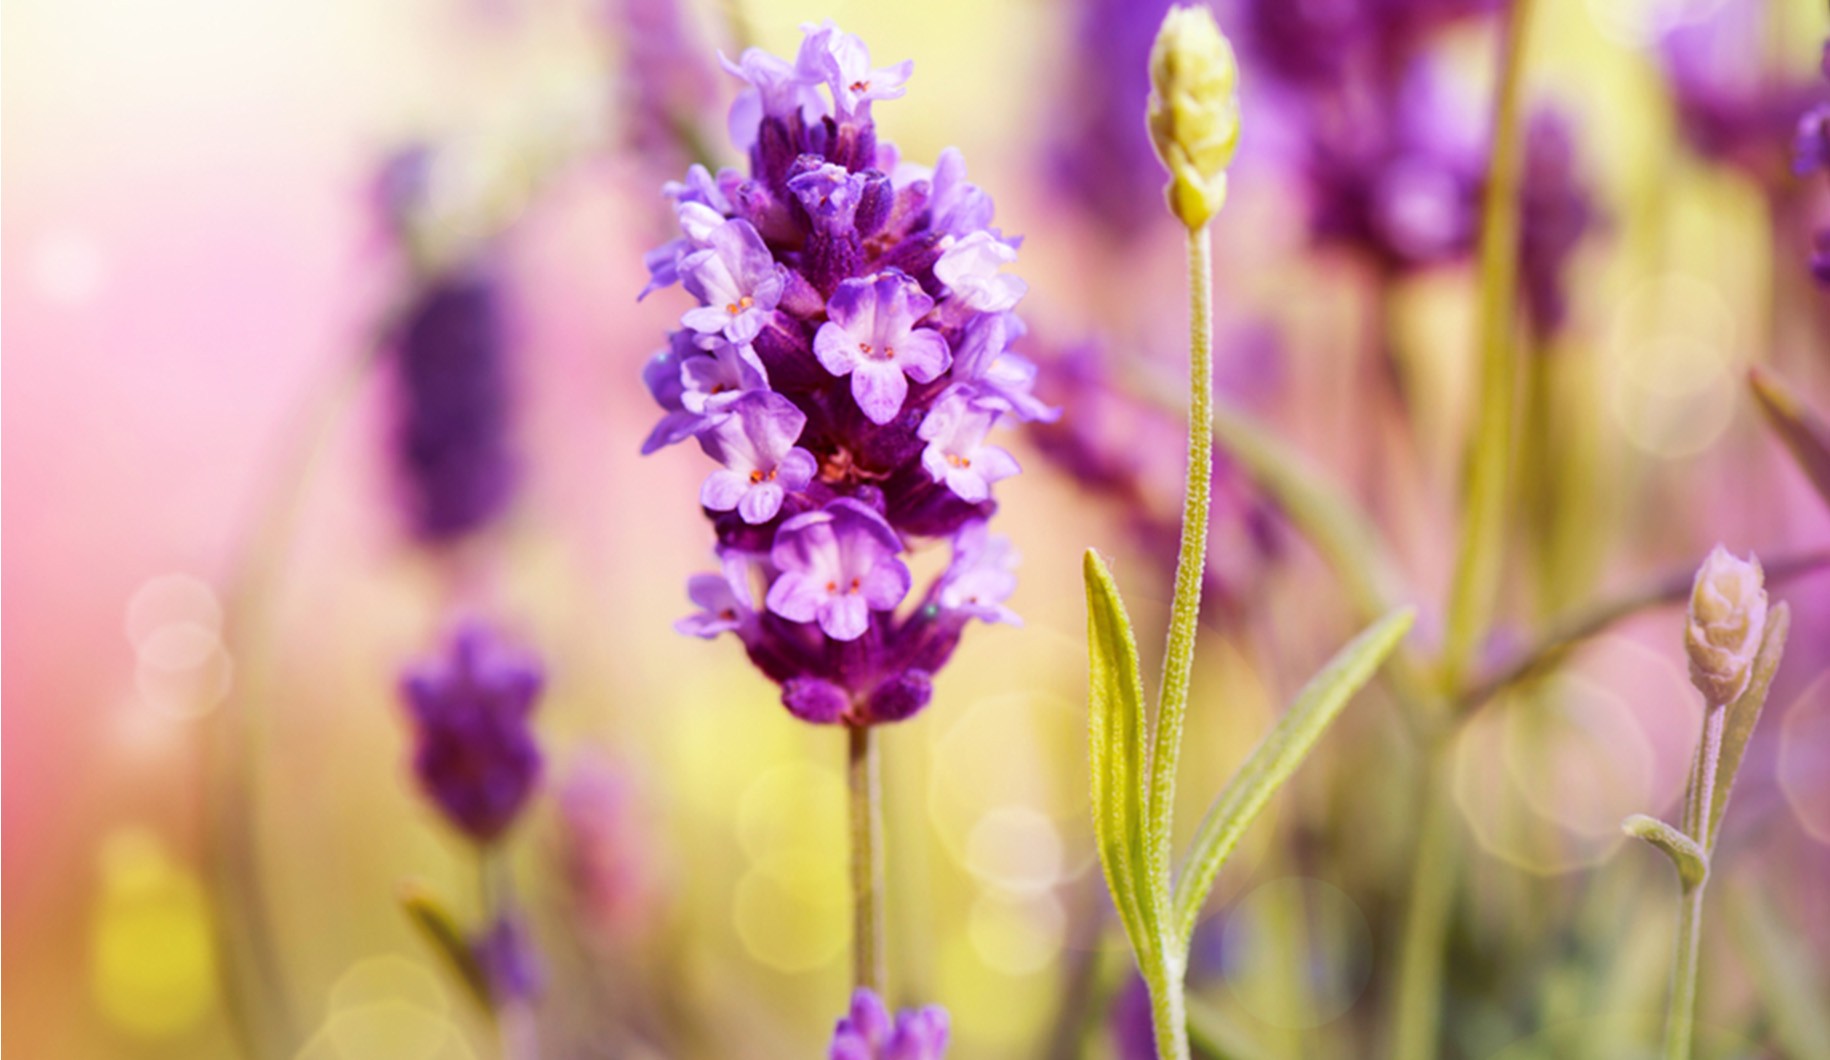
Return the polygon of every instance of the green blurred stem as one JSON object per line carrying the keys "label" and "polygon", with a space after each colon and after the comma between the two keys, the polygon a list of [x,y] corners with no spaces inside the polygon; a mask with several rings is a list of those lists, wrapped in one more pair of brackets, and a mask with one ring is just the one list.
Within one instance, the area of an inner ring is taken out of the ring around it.
{"label": "green blurred stem", "polygon": [[1421,787],[1421,822],[1401,944],[1391,1055],[1398,1060],[1430,1060],[1437,1056],[1445,940],[1452,909],[1456,876],[1453,827],[1454,809],[1447,786],[1447,760],[1439,747],[1429,749],[1430,764]]}
{"label": "green blurred stem", "polygon": [[[1666,1060],[1688,1060],[1691,1054],[1697,991],[1703,900],[1708,877],[1706,872],[1701,878],[1684,886],[1681,901],[1665,1047]],[[1706,709],[1703,729],[1691,775],[1692,786],[1685,803],[1684,829],[1707,854],[1711,853],[1707,836],[1727,708],[1713,705]]]}
{"label": "green blurred stem", "polygon": [[[1654,607],[1683,603],[1688,599],[1695,577],[1694,568],[1681,568],[1655,578],[1642,587],[1627,592],[1554,624],[1542,638],[1489,676],[1472,684],[1457,698],[1455,720],[1464,721],[1501,691],[1544,672],[1581,644],[1633,615]],[[1772,587],[1830,567],[1830,549],[1781,556],[1762,563],[1767,586]]]}
{"label": "green blurred stem", "polygon": [[[1204,573],[1211,491],[1213,432],[1212,371],[1212,254],[1210,229],[1203,226],[1188,231],[1189,339],[1190,406],[1186,480],[1181,536],[1151,759],[1150,809],[1147,818],[1146,851],[1158,909],[1171,909],[1171,844],[1175,783],[1192,669]],[[1172,925],[1165,943],[1170,952],[1162,955],[1162,982],[1149,984],[1155,1031],[1160,1057],[1184,1060],[1189,1056],[1184,977],[1188,939]]]}
{"label": "green blurred stem", "polygon": [[1517,419],[1518,375],[1515,308],[1522,148],[1520,118],[1525,47],[1532,0],[1517,0],[1510,7],[1503,35],[1490,176],[1485,192],[1480,250],[1479,343],[1481,358],[1474,430],[1464,468],[1464,508],[1457,562],[1448,605],[1442,671],[1444,688],[1455,689],[1484,636],[1498,590]]}
{"label": "green blurred stem", "polygon": [[225,644],[237,664],[236,688],[210,721],[206,737],[204,846],[219,924],[215,934],[221,988],[230,1027],[246,1056],[257,1058],[290,1056],[302,1040],[288,994],[263,882],[255,825],[261,803],[258,766],[265,744],[264,712],[272,691],[277,599],[297,533],[305,496],[338,425],[351,407],[378,355],[379,342],[350,357],[284,434],[286,448],[278,460],[271,493],[258,508],[255,524],[227,582]]}
{"label": "green blurred stem", "polygon": [[879,751],[870,725],[848,726],[847,774],[849,795],[851,844],[850,869],[853,897],[854,985],[870,989],[882,997],[886,989],[885,918],[884,905],[885,875]]}

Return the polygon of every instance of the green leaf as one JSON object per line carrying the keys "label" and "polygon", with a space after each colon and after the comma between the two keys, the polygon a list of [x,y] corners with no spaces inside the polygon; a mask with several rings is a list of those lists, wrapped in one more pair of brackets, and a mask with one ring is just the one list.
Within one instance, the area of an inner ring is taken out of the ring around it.
{"label": "green leaf", "polygon": [[1830,429],[1800,398],[1796,391],[1780,377],[1755,367],[1749,374],[1749,383],[1761,412],[1824,501],[1830,504]]}
{"label": "green leaf", "polygon": [[1092,802],[1097,847],[1114,902],[1147,978],[1151,977],[1164,952],[1157,892],[1149,876],[1144,844],[1148,782],[1144,759],[1147,736],[1144,695],[1133,630],[1108,567],[1095,550],[1087,550],[1083,564],[1088,606],[1090,764],[1092,779]]}
{"label": "green leaf", "polygon": [[1789,626],[1789,607],[1782,602],[1770,609],[1760,648],[1748,686],[1741,696],[1726,707],[1721,749],[1704,848],[1712,850],[1753,730],[1762,712],[1771,685],[1782,657]]}
{"label": "green leaf", "polygon": [[1218,796],[1202,822],[1175,888],[1174,907],[1177,938],[1188,938],[1219,871],[1247,826],[1254,820],[1274,792],[1286,782],[1345,704],[1368,680],[1411,628],[1415,614],[1408,607],[1386,615],[1344,647],[1315,675]]}
{"label": "green leaf", "polygon": [[463,985],[468,993],[484,1013],[493,1015],[494,1009],[487,978],[463,932],[447,908],[425,885],[415,881],[404,881],[399,888],[399,901],[404,912]]}
{"label": "green leaf", "polygon": [[1708,857],[1692,838],[1677,828],[1661,820],[1642,814],[1634,814],[1624,819],[1621,826],[1623,832],[1648,843],[1666,854],[1677,870],[1683,889],[1689,891],[1703,882],[1708,873]]}

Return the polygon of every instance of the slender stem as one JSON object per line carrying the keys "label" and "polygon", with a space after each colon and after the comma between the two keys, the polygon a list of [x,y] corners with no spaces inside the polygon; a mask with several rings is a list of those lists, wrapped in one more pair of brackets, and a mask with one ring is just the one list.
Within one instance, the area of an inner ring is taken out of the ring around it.
{"label": "slender stem", "polygon": [[1188,1032],[1184,981],[1186,961],[1179,954],[1165,964],[1162,988],[1152,983],[1149,992],[1152,1010],[1153,1032],[1160,1060],[1191,1060]]}
{"label": "slender stem", "polygon": [[1480,250],[1480,300],[1478,320],[1481,367],[1476,420],[1464,470],[1466,476],[1460,544],[1448,607],[1442,665],[1444,688],[1457,687],[1486,630],[1497,594],[1517,418],[1518,364],[1515,356],[1517,251],[1520,223],[1522,69],[1532,0],[1516,0],[1509,9],[1503,37],[1490,172],[1484,195]]}
{"label": "slender stem", "polygon": [[[1455,721],[1464,721],[1499,692],[1546,670],[1577,646],[1623,620],[1649,608],[1686,602],[1692,589],[1695,576],[1694,568],[1683,568],[1658,577],[1643,586],[1556,623],[1536,644],[1532,645],[1492,675],[1472,685],[1457,699]],[[1773,586],[1830,567],[1830,550],[1817,550],[1763,561],[1766,585]]]}
{"label": "slender stem", "polygon": [[[1211,233],[1205,226],[1188,231],[1190,400],[1186,482],[1180,543],[1153,744],[1146,833],[1146,851],[1157,907],[1167,912],[1173,908],[1171,837],[1175,786],[1205,573],[1212,472],[1212,266]],[[1189,1056],[1183,979],[1188,941],[1172,924],[1162,944],[1169,951],[1160,955],[1161,981],[1148,983],[1159,1055],[1167,1060],[1181,1060]]]}
{"label": "slender stem", "polygon": [[854,984],[883,995],[887,984],[884,901],[885,881],[879,752],[869,725],[849,726],[847,772],[849,795],[851,843],[850,869],[853,896]]}
{"label": "slender stem", "polygon": [[[1666,1060],[1688,1060],[1691,1054],[1697,992],[1703,900],[1708,877],[1706,871],[1703,878],[1684,888],[1681,901],[1665,1047]],[[1686,831],[1709,854],[1707,833],[1721,749],[1726,707],[1711,705],[1706,711],[1704,726],[1692,772],[1692,789],[1687,795],[1683,822]]]}
{"label": "slender stem", "polygon": [[246,545],[227,580],[225,643],[237,663],[236,688],[218,710],[206,734],[206,792],[204,844],[222,925],[216,936],[220,982],[232,1031],[249,1057],[290,1056],[301,1040],[273,931],[261,869],[255,823],[262,803],[258,763],[265,745],[262,712],[271,699],[278,598],[300,522],[305,494],[344,415],[351,407],[377,357],[378,344],[367,346],[343,365],[287,431],[271,494],[263,500]]}
{"label": "slender stem", "polygon": [[1453,808],[1446,786],[1447,767],[1439,748],[1433,747],[1427,752],[1433,760],[1421,786],[1422,820],[1406,911],[1396,994],[1391,1055],[1397,1060],[1430,1060],[1437,1055],[1445,940],[1453,902],[1456,872],[1453,844]]}

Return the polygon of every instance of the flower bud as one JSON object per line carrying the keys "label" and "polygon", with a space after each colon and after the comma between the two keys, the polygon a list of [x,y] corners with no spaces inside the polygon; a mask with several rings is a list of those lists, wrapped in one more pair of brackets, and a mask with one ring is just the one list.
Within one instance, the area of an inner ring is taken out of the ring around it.
{"label": "flower bud", "polygon": [[1765,631],[1768,606],[1761,565],[1751,553],[1747,560],[1737,559],[1718,544],[1710,553],[1697,573],[1690,600],[1685,640],[1692,682],[1703,694],[1710,707],[1724,706],[1738,698],[1748,685]]}
{"label": "flower bud", "polygon": [[1233,50],[1206,7],[1172,7],[1162,22],[1150,56],[1151,93],[1147,112],[1148,129],[1156,151],[1172,176],[1165,195],[1172,213],[1192,230],[1204,226],[1225,202],[1226,168],[1234,155],[1239,133],[1237,93],[1238,69]]}

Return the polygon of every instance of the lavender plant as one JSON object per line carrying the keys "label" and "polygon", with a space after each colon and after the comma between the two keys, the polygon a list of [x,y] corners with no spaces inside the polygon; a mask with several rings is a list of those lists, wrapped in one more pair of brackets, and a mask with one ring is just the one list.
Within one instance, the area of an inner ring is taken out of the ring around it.
{"label": "lavender plant", "polygon": [[881,998],[872,990],[861,988],[854,992],[848,1014],[837,1021],[828,1053],[829,1060],[943,1060],[949,1036],[949,1021],[944,1009],[933,1005],[897,1013],[893,1021]]}
{"label": "lavender plant", "polygon": [[1784,650],[1790,611],[1783,602],[1770,610],[1762,570],[1757,558],[1737,559],[1718,544],[1698,570],[1691,596],[1684,637],[1691,681],[1705,701],[1703,724],[1678,827],[1638,814],[1623,822],[1623,830],[1657,847],[1670,858],[1678,874],[1682,892],[1665,1046],[1667,1060],[1686,1060],[1691,1057],[1700,949],[1703,899],[1715,845],[1740,765]]}
{"label": "lavender plant", "polygon": [[1194,925],[1221,866],[1244,829],[1293,771],[1329,723],[1409,629],[1411,613],[1394,611],[1341,651],[1310,684],[1215,800],[1179,873],[1172,873],[1170,842],[1175,783],[1204,574],[1212,451],[1211,240],[1207,225],[1225,201],[1226,173],[1238,137],[1237,72],[1231,47],[1206,8],[1175,8],[1165,16],[1151,55],[1148,124],[1153,144],[1171,176],[1165,195],[1171,212],[1187,230],[1190,280],[1190,371],[1192,398],[1182,536],[1158,706],[1148,717],[1132,627],[1106,563],[1091,549],[1085,558],[1089,627],[1092,804],[1101,865],[1149,994],[1158,1056],[1189,1057],[1184,979]]}
{"label": "lavender plant", "polygon": [[539,992],[543,973],[528,930],[510,895],[500,846],[509,829],[521,818],[540,781],[545,761],[530,724],[545,679],[537,660],[510,647],[488,628],[472,621],[453,631],[443,654],[410,667],[401,679],[401,695],[414,736],[413,771],[425,797],[471,846],[477,859],[485,923],[465,932],[430,894],[413,890],[404,900],[409,912],[486,1009],[500,1019],[507,1049],[513,1055],[535,1055],[532,1026],[524,1010]]}
{"label": "lavender plant", "polygon": [[[906,162],[876,134],[870,105],[903,96],[911,63],[874,69],[864,42],[828,23],[810,27],[793,62],[751,48],[727,67],[748,85],[731,109],[731,132],[749,156],[750,171],[690,169],[684,181],[666,186],[682,235],[648,254],[649,292],[679,283],[696,301],[643,374],[664,415],[643,446],[646,453],[692,438],[719,466],[704,479],[698,498],[716,532],[719,572],[692,577],[688,593],[701,610],[677,624],[680,631],[705,638],[733,634],[796,718],[848,730],[853,820],[858,985],[881,990],[884,980],[875,726],[909,719],[928,705],[934,679],[971,621],[1017,622],[1005,603],[1014,588],[1014,549],[989,530],[994,485],[1020,469],[990,435],[999,422],[1054,416],[1030,391],[1035,367],[1008,348],[1025,330],[1012,311],[1027,287],[1001,269],[1015,260],[1018,241],[994,228],[992,199],[967,179],[959,151],[944,150],[933,169]],[[905,557],[931,539],[947,543],[952,562],[919,596]]]}

